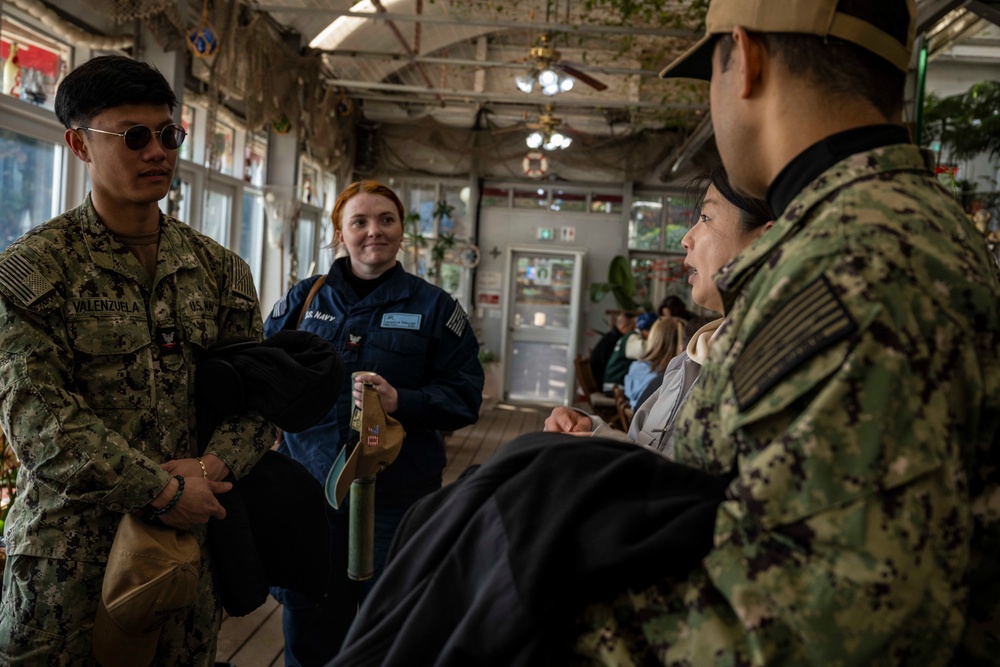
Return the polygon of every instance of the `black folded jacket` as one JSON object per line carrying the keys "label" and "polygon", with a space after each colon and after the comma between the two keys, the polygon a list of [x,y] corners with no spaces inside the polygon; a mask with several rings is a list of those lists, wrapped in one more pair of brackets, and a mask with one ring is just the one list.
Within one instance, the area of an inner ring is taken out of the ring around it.
{"label": "black folded jacket", "polygon": [[[217,496],[227,513],[226,519],[209,522],[208,538],[224,608],[232,616],[247,615],[266,601],[270,585],[318,595],[325,591],[329,573],[330,537],[322,486],[301,464],[278,452],[268,451],[249,473],[238,481],[231,474],[227,481],[235,482],[231,492]],[[231,415],[256,412],[287,432],[300,432],[321,420],[336,402],[343,385],[345,371],[341,359],[329,342],[314,334],[300,331],[283,331],[261,343],[245,340],[226,341],[210,348],[198,363],[196,382],[199,452],[204,452],[219,421]]]}

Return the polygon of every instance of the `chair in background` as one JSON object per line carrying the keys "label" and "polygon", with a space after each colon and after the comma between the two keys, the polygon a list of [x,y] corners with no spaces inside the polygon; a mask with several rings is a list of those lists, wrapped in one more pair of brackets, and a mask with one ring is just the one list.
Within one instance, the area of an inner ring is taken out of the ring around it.
{"label": "chair in background", "polygon": [[630,405],[630,403],[623,390],[618,384],[613,387],[614,399],[618,416],[622,430],[628,432],[633,415],[633,410]]}
{"label": "chair in background", "polygon": [[607,396],[597,387],[591,369],[589,358],[577,354],[574,360],[575,371],[578,384],[591,410],[607,422],[611,427],[621,428],[621,424],[614,398]]}

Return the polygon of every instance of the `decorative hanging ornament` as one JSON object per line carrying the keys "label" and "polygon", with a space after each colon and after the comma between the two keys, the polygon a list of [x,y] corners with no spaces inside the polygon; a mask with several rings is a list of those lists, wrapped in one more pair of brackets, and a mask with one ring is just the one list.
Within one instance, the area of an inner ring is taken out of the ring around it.
{"label": "decorative hanging ornament", "polygon": [[522,168],[525,174],[531,178],[539,179],[545,176],[548,171],[548,159],[541,151],[530,151],[525,156],[522,162]]}
{"label": "decorative hanging ornament", "polygon": [[273,121],[273,127],[275,132],[282,135],[286,134],[291,130],[292,126],[291,120],[287,116],[286,114],[282,114],[280,117]]}
{"label": "decorative hanging ornament", "polygon": [[190,31],[186,39],[187,44],[195,57],[200,58],[207,58],[213,55],[217,51],[219,44],[216,35],[216,29],[208,20],[208,0],[204,0],[201,19],[198,25]]}

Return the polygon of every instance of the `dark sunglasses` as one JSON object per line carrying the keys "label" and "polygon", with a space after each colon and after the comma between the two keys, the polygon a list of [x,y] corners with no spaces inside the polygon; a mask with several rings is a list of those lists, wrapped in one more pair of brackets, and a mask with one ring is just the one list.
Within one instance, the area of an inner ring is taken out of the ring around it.
{"label": "dark sunglasses", "polygon": [[121,133],[108,131],[87,127],[79,127],[74,129],[91,131],[103,134],[118,136],[122,137],[127,148],[134,150],[140,150],[146,147],[152,139],[153,135],[157,136],[163,148],[170,150],[177,150],[182,144],[186,136],[186,131],[180,125],[172,124],[166,126],[159,130],[155,131],[144,125],[136,125]]}

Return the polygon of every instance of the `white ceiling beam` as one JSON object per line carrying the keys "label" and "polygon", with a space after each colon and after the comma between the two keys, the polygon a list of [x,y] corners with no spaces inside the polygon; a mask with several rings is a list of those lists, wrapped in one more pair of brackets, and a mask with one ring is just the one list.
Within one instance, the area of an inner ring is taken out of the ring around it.
{"label": "white ceiling beam", "polygon": [[[384,59],[436,65],[448,65],[481,68],[497,68],[524,69],[528,67],[528,62],[495,61],[475,59],[408,55],[400,53],[367,51],[344,49],[335,49],[331,50],[323,50],[323,53],[332,57],[339,57],[373,59]],[[654,77],[658,77],[660,70],[652,70],[632,68],[598,66],[574,62],[573,67],[582,71],[601,73],[611,75],[630,75]]]}
{"label": "white ceiling beam", "polygon": [[542,32],[559,32],[563,33],[645,35],[700,39],[704,33],[689,30],[635,26],[614,26],[590,24],[564,24],[478,18],[471,16],[449,16],[388,12],[360,12],[312,7],[295,7],[272,5],[261,5],[255,9],[272,14],[315,14],[333,18],[345,16],[373,21],[408,21],[429,24],[437,24],[471,26],[485,26],[503,29],[532,30]]}
{"label": "white ceiling beam", "polygon": [[[354,81],[331,78],[324,82],[333,87],[348,89],[372,90],[420,95],[430,95],[461,100],[483,100],[501,103],[530,104],[552,104],[561,108],[566,107],[600,109],[623,108],[677,109],[690,110],[708,110],[708,104],[699,104],[595,98],[591,100],[583,98],[540,98],[533,99],[525,95],[510,95],[497,93],[439,88],[426,88],[422,86],[362,81]],[[400,98],[398,102],[413,102],[416,100]]]}

